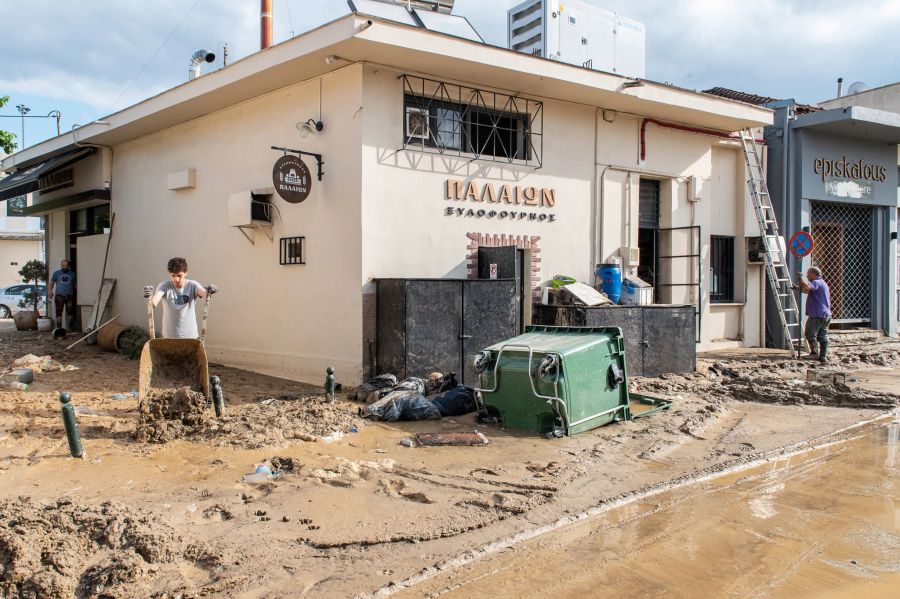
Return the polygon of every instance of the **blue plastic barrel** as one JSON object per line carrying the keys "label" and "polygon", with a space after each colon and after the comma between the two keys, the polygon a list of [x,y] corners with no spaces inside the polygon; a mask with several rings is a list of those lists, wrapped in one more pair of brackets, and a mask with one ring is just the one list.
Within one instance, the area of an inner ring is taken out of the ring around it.
{"label": "blue plastic barrel", "polygon": [[603,264],[598,267],[595,273],[599,281],[601,291],[607,295],[612,302],[618,304],[622,291],[622,272],[619,264]]}

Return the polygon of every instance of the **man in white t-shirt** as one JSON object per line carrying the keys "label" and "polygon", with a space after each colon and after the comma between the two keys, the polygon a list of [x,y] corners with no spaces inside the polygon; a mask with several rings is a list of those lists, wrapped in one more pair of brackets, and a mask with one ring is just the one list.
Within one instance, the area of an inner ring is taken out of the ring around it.
{"label": "man in white t-shirt", "polygon": [[167,338],[184,338],[195,339],[199,337],[195,312],[195,301],[217,291],[216,285],[209,284],[206,288],[196,281],[187,278],[188,265],[186,259],[178,257],[169,260],[167,268],[170,275],[170,279],[159,284],[154,291],[152,285],[144,288],[145,298],[152,298],[152,303],[154,307],[163,302],[162,337]]}

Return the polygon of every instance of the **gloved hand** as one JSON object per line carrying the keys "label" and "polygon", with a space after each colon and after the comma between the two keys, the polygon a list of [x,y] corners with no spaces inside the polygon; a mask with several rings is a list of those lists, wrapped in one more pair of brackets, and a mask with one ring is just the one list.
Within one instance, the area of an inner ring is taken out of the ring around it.
{"label": "gloved hand", "polygon": [[214,294],[218,292],[218,287],[214,284],[210,284],[205,288],[206,292],[210,295]]}
{"label": "gloved hand", "polygon": [[143,293],[145,298],[148,299],[152,297],[154,292],[154,287],[152,286],[144,286],[143,289]]}

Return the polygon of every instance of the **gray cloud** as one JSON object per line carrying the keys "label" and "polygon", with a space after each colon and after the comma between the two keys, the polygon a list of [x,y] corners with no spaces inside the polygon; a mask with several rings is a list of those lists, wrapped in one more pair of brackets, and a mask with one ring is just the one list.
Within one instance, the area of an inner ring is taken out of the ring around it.
{"label": "gray cloud", "polygon": [[[900,28],[900,1],[874,0],[849,3],[844,0],[757,0],[750,2],[711,0],[606,0],[593,3],[645,22],[647,30],[648,78],[699,89],[720,85],[757,93],[812,102],[834,96],[834,78],[842,75],[847,83],[862,79],[873,85],[891,82],[900,65],[900,45],[894,40]],[[7,93],[23,92],[89,104],[102,114],[113,108],[121,108],[186,80],[189,54],[203,46],[220,53],[223,42],[228,42],[233,60],[255,51],[258,43],[258,1],[198,0],[192,13],[114,107],[113,102],[193,4],[195,0],[111,1],[3,0],[0,11],[5,27],[5,58],[0,69],[0,89]],[[276,42],[316,26],[346,12],[345,0],[275,0]],[[492,44],[505,44],[505,11],[517,2],[510,0],[457,0],[457,13],[466,15]]]}

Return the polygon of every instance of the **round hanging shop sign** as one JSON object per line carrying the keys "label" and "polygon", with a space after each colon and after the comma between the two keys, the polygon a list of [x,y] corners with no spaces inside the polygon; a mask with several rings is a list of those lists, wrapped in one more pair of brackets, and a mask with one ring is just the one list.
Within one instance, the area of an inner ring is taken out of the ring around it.
{"label": "round hanging shop sign", "polygon": [[290,203],[299,203],[305,200],[310,194],[312,183],[311,173],[299,156],[291,155],[285,155],[277,160],[273,168],[273,183],[278,194],[286,201]]}
{"label": "round hanging shop sign", "polygon": [[805,231],[797,231],[790,239],[789,245],[791,253],[796,257],[802,258],[808,256],[812,251],[814,243],[811,234]]}

